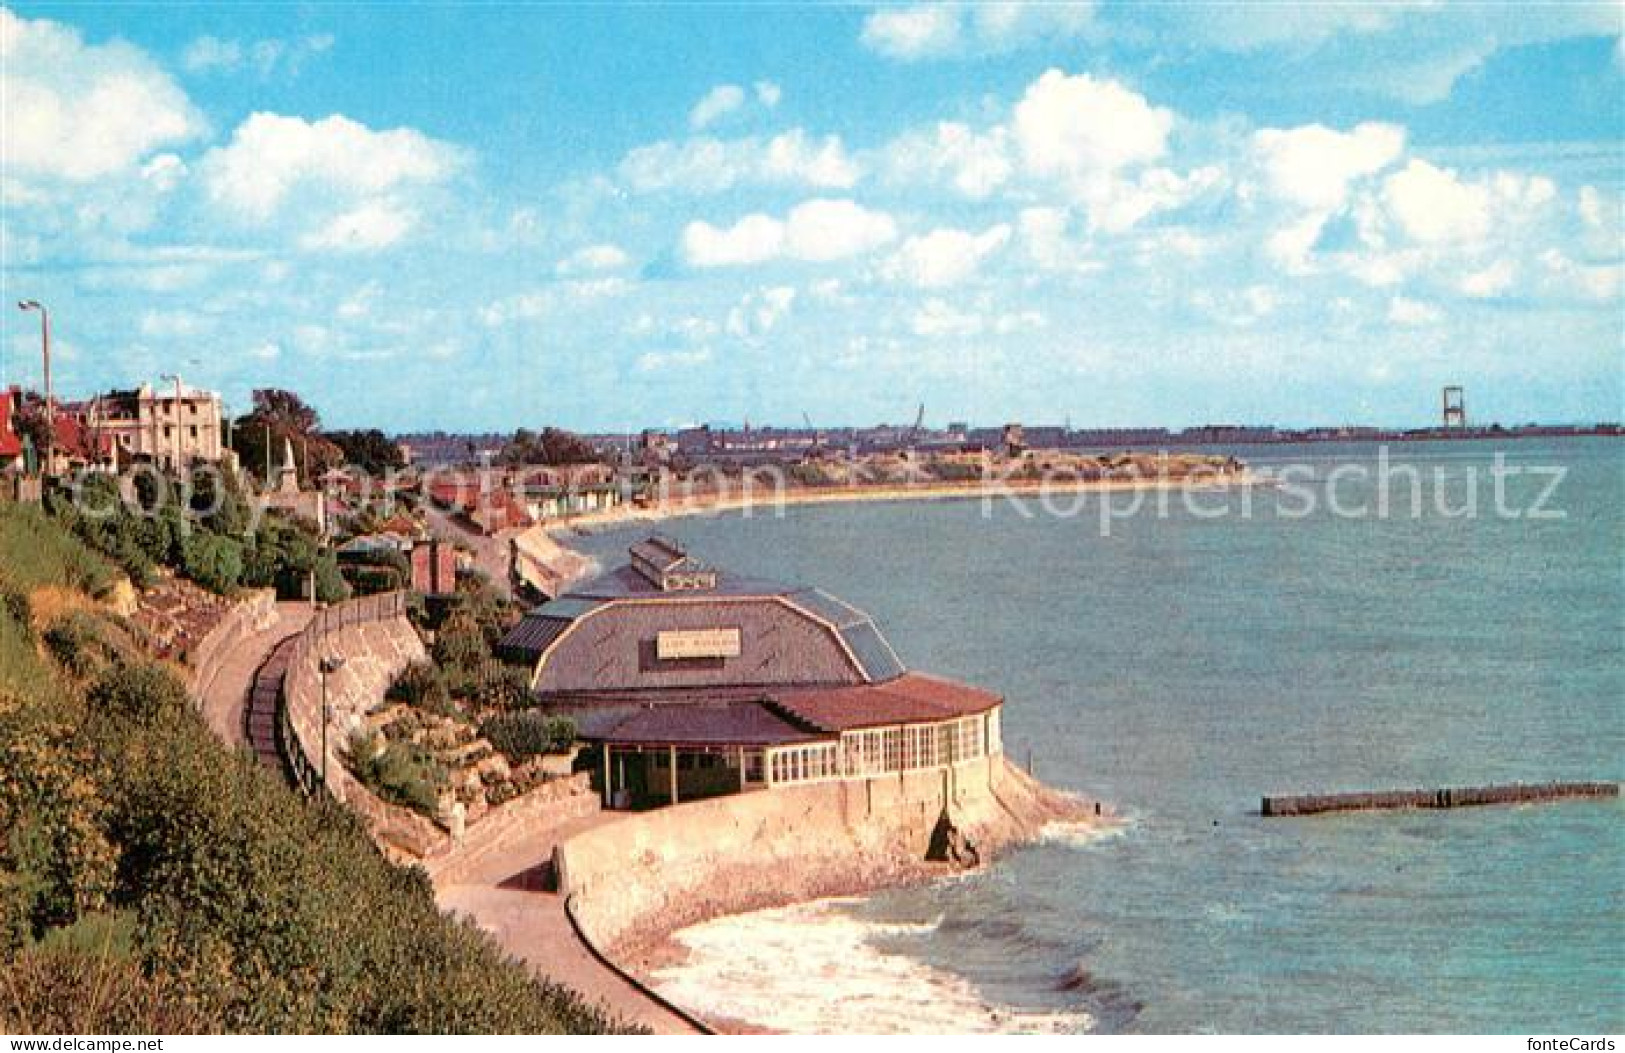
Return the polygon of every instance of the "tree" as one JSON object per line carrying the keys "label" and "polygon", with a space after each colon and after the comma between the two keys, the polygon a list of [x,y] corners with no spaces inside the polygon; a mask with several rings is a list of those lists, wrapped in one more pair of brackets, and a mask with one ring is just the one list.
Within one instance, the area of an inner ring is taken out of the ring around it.
{"label": "tree", "polygon": [[403,468],[406,463],[398,445],[377,429],[354,431],[335,431],[325,433],[325,438],[335,444],[341,451],[346,463],[360,468],[371,475],[384,475],[388,470]]}
{"label": "tree", "polygon": [[518,429],[511,440],[505,444],[498,456],[498,462],[505,465],[556,465],[600,462],[602,458],[589,442],[572,432],[554,427],[545,427],[539,435],[526,429]]}
{"label": "tree", "polygon": [[237,419],[234,425],[232,445],[242,464],[252,471],[269,472],[272,479],[281,467],[286,444],[292,442],[296,464],[302,483],[308,483],[307,466],[310,475],[318,474],[341,463],[345,457],[339,447],[321,436],[319,414],[296,393],[281,389],[258,389],[253,392],[253,407],[249,414]]}

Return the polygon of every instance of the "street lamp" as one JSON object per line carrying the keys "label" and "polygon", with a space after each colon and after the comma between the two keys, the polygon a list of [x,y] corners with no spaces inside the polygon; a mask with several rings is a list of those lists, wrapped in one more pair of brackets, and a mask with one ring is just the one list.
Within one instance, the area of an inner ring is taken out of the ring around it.
{"label": "street lamp", "polygon": [[46,455],[42,476],[50,474],[54,455],[55,424],[54,403],[51,374],[50,355],[50,329],[48,309],[37,300],[24,300],[17,303],[21,311],[39,311],[41,318],[42,338],[43,376],[46,407]]}
{"label": "street lamp", "polygon": [[321,764],[321,779],[324,789],[327,789],[328,735],[328,726],[330,722],[330,709],[328,691],[328,676],[342,669],[346,660],[338,656],[330,656],[320,660],[319,667],[321,678],[322,705]]}

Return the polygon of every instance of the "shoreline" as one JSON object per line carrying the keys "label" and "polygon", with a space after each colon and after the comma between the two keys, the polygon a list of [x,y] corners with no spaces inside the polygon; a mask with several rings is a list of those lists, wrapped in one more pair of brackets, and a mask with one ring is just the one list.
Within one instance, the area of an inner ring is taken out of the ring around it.
{"label": "shoreline", "polygon": [[[633,897],[649,900],[606,937],[592,934],[591,942],[640,982],[669,997],[656,973],[684,960],[689,952],[675,937],[680,931],[719,919],[920,885],[993,866],[1011,850],[1041,842],[1057,824],[1103,834],[1121,824],[1119,814],[1098,801],[1045,785],[1002,756],[997,773],[989,772],[986,796],[959,819],[974,836],[979,859],[970,867],[927,859],[917,829],[906,833],[892,820],[873,826],[846,826],[824,847],[752,843],[766,853],[767,865],[719,857],[681,860],[687,877],[703,871],[704,882],[674,882],[658,869],[631,881]],[[681,516],[716,515],[808,505],[985,499],[1036,500],[1046,496],[1195,488],[1213,490],[1268,484],[1246,470],[1223,478],[1032,481],[999,484],[798,488],[778,491],[768,502],[750,494],[715,494],[641,507],[628,505],[531,528],[517,539],[516,551],[561,592],[597,567],[596,561],[569,545],[568,539]],[[773,1022],[683,1003],[683,1008],[722,1034],[773,1033]],[[728,814],[729,797],[674,809],[722,809],[713,821],[741,824],[740,813]],[[622,830],[623,843],[638,843],[638,833]],[[749,800],[735,802],[742,813]]]}
{"label": "shoreline", "polygon": [[[1015,849],[1043,841],[1059,825],[1103,834],[1120,825],[1119,815],[1099,802],[1042,784],[1001,756],[995,764],[970,764],[955,777],[965,786],[947,805],[954,824],[976,848],[971,866],[932,860],[927,846],[943,805],[928,777],[892,804],[881,804],[864,782],[839,783],[744,797],[724,797],[630,817],[563,844],[555,858],[567,894],[575,893],[587,937],[623,969],[721,1032],[774,1030],[774,1020],[751,1018],[732,1008],[696,1004],[657,975],[689,954],[675,934],[694,926],[765,910],[803,906],[830,899],[860,897],[984,870]],[[726,831],[725,844],[696,843],[695,833]],[[861,802],[877,800],[872,811]]]}
{"label": "shoreline", "polygon": [[595,534],[638,523],[653,523],[673,518],[742,512],[747,514],[766,513],[794,506],[836,504],[971,500],[1041,500],[1052,496],[1180,490],[1210,491],[1274,485],[1246,469],[1233,475],[1118,479],[1065,479],[1011,480],[992,485],[980,483],[883,484],[852,486],[795,486],[775,489],[761,495],[748,492],[707,494],[668,500],[647,506],[624,504],[605,511],[585,513],[539,527],[556,540],[566,536]]}

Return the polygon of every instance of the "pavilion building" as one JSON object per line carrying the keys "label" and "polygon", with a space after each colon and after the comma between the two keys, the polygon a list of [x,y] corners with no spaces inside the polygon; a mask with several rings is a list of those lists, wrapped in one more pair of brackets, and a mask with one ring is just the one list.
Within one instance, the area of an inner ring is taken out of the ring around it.
{"label": "pavilion building", "polygon": [[699,562],[675,541],[656,535],[631,546],[629,564],[530,611],[501,642],[504,656],[532,664],[531,688],[542,708],[573,717],[581,740],[598,747],[595,762],[607,807],[645,807],[710,796],[833,780],[857,780],[922,769],[950,768],[1001,753],[1001,698],[987,690],[908,670],[868,615],[821,590],[743,578]]}

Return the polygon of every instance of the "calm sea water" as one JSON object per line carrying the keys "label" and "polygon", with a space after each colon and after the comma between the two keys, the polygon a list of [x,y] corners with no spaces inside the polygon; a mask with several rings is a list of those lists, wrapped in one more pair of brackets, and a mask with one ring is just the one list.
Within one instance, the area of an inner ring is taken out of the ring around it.
{"label": "calm sea water", "polygon": [[[1278,492],[1255,492],[1252,517],[1196,518],[1175,503],[1165,519],[1150,509],[1099,534],[1096,498],[1079,517],[1025,516],[1003,503],[884,504],[792,509],[780,517],[686,519],[661,526],[704,556],[746,573],[820,585],[874,613],[907,663],[1002,691],[1008,752],[1048,782],[1116,802],[1129,822],[1110,838],[1056,838],[1011,854],[988,871],[932,885],[717,922],[691,931],[691,963],[664,978],[673,993],[735,1015],[802,1029],[1090,1028],[1103,1031],[1614,1032],[1625,1030],[1625,818],[1619,802],[1264,820],[1256,814],[1262,793],[1622,777],[1625,757],[1625,442],[1584,439],[1504,444],[1508,465],[1568,470],[1550,503],[1567,516],[1540,520],[1494,516],[1488,443],[1395,446],[1393,460],[1421,470],[1423,510],[1412,518],[1408,486],[1395,487],[1389,519],[1277,515],[1303,502]],[[1373,446],[1238,450],[1255,465],[1306,464],[1320,486],[1339,464],[1376,465]],[[1525,509],[1548,481],[1519,474],[1507,480],[1506,505]],[[1476,479],[1481,507],[1476,519],[1439,515],[1435,487],[1458,509]],[[1344,473],[1337,493],[1346,508],[1373,496],[1373,484]],[[584,547],[612,561],[630,534],[589,537]]]}

